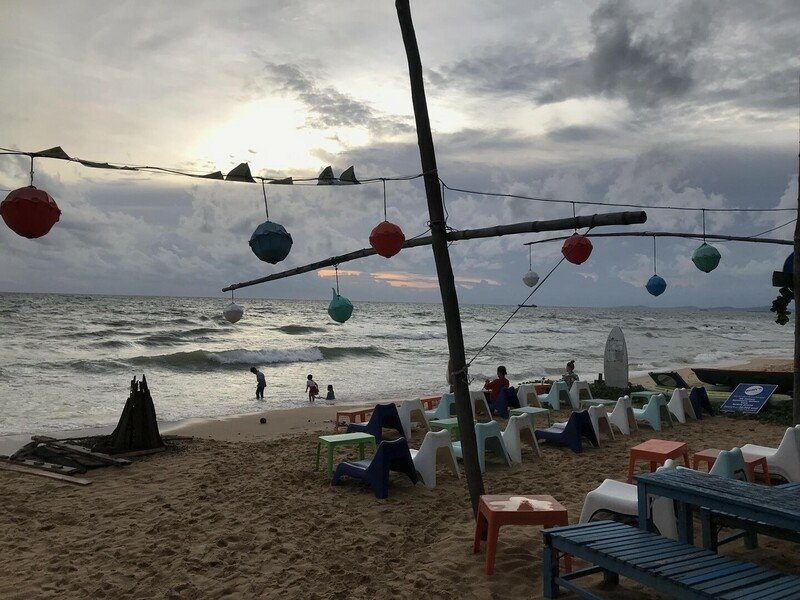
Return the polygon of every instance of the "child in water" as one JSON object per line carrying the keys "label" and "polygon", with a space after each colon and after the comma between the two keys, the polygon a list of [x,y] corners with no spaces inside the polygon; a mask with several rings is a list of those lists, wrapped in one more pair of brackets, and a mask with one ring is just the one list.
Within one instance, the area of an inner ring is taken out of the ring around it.
{"label": "child in water", "polygon": [[329,401],[331,401],[335,400],[334,389],[333,391],[333,386],[329,384],[327,387],[327,394],[325,399]]}
{"label": "child in water", "polygon": [[306,389],[308,392],[309,402],[314,403],[315,397],[319,396],[319,389],[317,383],[313,380],[313,376],[310,374],[307,376]]}

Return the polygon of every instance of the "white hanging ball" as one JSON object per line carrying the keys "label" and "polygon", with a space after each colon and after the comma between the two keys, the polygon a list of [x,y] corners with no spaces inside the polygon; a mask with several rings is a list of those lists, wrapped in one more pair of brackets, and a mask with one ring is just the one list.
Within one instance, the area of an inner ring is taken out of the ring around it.
{"label": "white hanging ball", "polygon": [[539,281],[539,276],[535,271],[530,271],[523,276],[523,282],[529,287],[534,287]]}
{"label": "white hanging ball", "polygon": [[242,318],[243,314],[243,308],[232,301],[224,310],[223,313],[224,318],[231,323],[236,323]]}

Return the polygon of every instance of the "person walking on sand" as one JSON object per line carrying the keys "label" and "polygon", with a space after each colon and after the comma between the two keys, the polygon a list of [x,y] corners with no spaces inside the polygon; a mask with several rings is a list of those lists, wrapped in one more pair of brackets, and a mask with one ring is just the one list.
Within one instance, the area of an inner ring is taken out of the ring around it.
{"label": "person walking on sand", "polygon": [[574,382],[579,380],[578,375],[574,371],[575,364],[574,360],[570,360],[566,365],[566,372],[562,375],[562,380],[566,382],[568,389],[571,389]]}
{"label": "person walking on sand", "polygon": [[264,399],[264,390],[266,386],[266,382],[264,374],[259,370],[254,367],[251,367],[250,372],[256,375],[257,379],[256,395],[256,399]]}
{"label": "person walking on sand", "polygon": [[313,380],[313,376],[310,374],[307,376],[306,389],[308,392],[309,401],[313,403],[316,397],[320,395],[319,390],[317,383]]}

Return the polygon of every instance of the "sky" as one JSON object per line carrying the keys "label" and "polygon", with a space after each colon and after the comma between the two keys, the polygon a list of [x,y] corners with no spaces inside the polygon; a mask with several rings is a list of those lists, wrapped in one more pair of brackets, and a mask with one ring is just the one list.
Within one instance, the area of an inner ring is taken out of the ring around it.
{"label": "sky", "polygon": [[[453,188],[551,199],[647,205],[647,224],[594,230],[702,232],[702,211],[658,210],[657,206],[716,208],[796,208],[798,195],[798,107],[800,103],[800,9],[794,0],[563,1],[410,2],[420,49],[441,181]],[[271,178],[316,176],[329,164],[337,176],[352,164],[357,178],[393,178],[421,173],[406,60],[394,4],[388,0],[352,0],[337,5],[312,0],[116,1],[4,0],[0,32],[0,147],[33,152],[60,145],[70,156],[100,162],[156,166],[201,173],[229,170],[245,161],[255,175]],[[366,247],[371,229],[384,219],[381,183],[356,186],[267,186],[270,218],[290,231],[295,243],[287,259],[275,266],[259,261],[247,246],[251,233],[266,218],[261,186],[150,173],[99,170],[64,161],[36,159],[34,185],[49,192],[62,210],[61,219],[43,239],[25,240],[0,223],[0,291],[219,296],[223,287]],[[592,256],[582,265],[561,264],[529,302],[562,306],[768,306],[777,294],[770,280],[791,250],[788,246],[712,241],[723,257],[717,270],[705,275],[690,262],[699,240],[658,238],[656,270],[669,285],[663,296],[651,297],[643,287],[654,271],[652,237],[595,239]],[[530,292],[521,279],[529,268],[528,242],[555,234],[528,234],[453,243],[449,248],[460,300],[465,303],[518,305]],[[440,301],[431,248],[406,249],[391,259],[372,257],[340,266],[340,291],[354,301]],[[572,205],[445,191],[449,228],[464,229],[572,216]],[[387,215],[409,238],[426,232],[429,219],[422,179],[386,182]],[[333,272],[325,270],[239,290],[236,297],[329,299]],[[793,212],[706,212],[706,232],[750,237],[795,219]],[[29,159],[0,155],[0,197],[29,183]],[[561,243],[534,244],[529,266],[543,277],[559,262]],[[579,216],[631,209],[576,204]],[[763,236],[791,240],[793,223]]]}

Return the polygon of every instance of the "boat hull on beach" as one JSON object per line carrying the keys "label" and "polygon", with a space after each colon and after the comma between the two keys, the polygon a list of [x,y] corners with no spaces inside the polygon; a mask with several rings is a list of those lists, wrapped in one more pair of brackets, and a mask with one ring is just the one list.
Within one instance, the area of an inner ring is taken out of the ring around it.
{"label": "boat hull on beach", "polygon": [[792,390],[794,373],[790,371],[765,371],[726,369],[703,368],[691,368],[700,381],[714,385],[722,385],[733,389],[740,383],[753,384],[766,384],[778,386],[777,392],[786,393]]}

